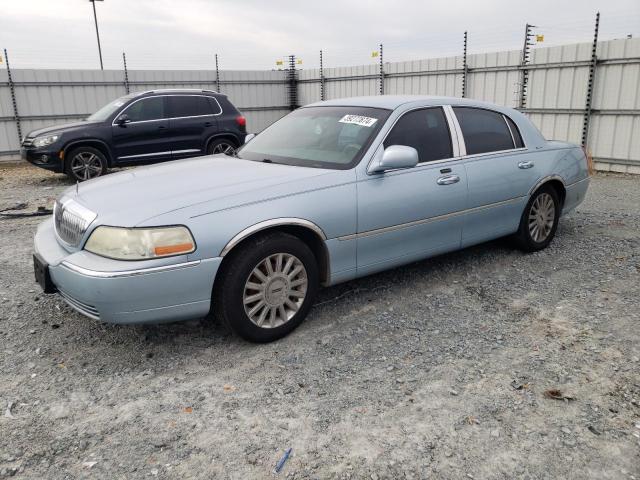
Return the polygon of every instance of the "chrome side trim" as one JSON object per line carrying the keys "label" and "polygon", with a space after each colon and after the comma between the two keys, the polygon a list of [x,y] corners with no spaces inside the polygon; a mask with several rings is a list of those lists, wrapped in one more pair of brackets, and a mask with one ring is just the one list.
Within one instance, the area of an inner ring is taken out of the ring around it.
{"label": "chrome side trim", "polygon": [[[138,98],[129,104],[118,113],[117,113],[112,122],[112,126],[120,126],[114,121],[121,115],[126,112],[127,109],[139,101],[149,98],[165,97],[186,96],[196,96],[214,99],[219,108],[219,112],[205,115],[190,116],[182,117],[164,117],[166,118],[148,120],[127,122],[127,125],[159,121],[163,121],[175,119],[195,118],[213,116],[220,116],[223,112],[221,105],[215,96],[207,95],[195,95],[186,93],[184,94],[171,94],[151,95],[146,97]],[[142,93],[148,93],[147,91]]]}
{"label": "chrome side trim", "polygon": [[558,175],[552,175],[546,176],[537,181],[536,184],[529,190],[528,194],[529,196],[533,194],[537,189],[545,183],[552,180],[559,180],[563,185],[566,189],[566,184],[563,178]]}
{"label": "chrome side trim", "polygon": [[201,152],[201,150],[199,149],[184,149],[186,150],[181,150],[173,151],[170,153],[175,154],[190,153]]}
{"label": "chrome side trim", "polygon": [[253,234],[271,227],[278,226],[289,226],[289,225],[306,227],[315,232],[324,242],[328,239],[320,227],[314,223],[308,220],[297,218],[282,217],[260,222],[244,229],[233,237],[225,246],[222,250],[219,256],[223,257],[227,254],[239,243],[244,239]]}
{"label": "chrome side trim", "polygon": [[565,185],[566,188],[571,187],[586,181],[589,181],[591,177],[588,176],[582,179],[577,181],[570,184]]}
{"label": "chrome side trim", "polygon": [[182,263],[163,266],[153,267],[142,269],[108,272],[110,271],[97,271],[84,268],[65,261],[64,261],[59,265],[81,275],[98,278],[118,278],[136,276],[181,269],[194,267],[200,264],[200,260],[191,261]]}
{"label": "chrome side trim", "polygon": [[162,152],[157,152],[142,154],[124,156],[116,157],[119,159],[127,159],[131,158],[148,157],[158,155],[164,155],[169,154],[169,155],[173,152],[169,151],[164,151]]}
{"label": "chrome side trim", "polygon": [[436,216],[395,225],[366,231],[354,234],[338,237],[338,240],[343,241],[351,240],[385,233],[410,227],[434,222],[463,215],[499,206],[518,203],[525,197],[518,197],[507,200],[498,202],[458,211],[447,214]]}

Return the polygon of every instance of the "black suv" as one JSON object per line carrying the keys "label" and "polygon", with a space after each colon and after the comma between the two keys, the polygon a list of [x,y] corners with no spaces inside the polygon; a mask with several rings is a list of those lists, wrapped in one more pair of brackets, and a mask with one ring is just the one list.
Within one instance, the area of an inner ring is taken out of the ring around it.
{"label": "black suv", "polygon": [[232,155],[239,146],[243,144],[246,133],[246,120],[225,95],[207,90],[180,90],[158,90],[126,95],[108,104],[82,122],[55,126],[32,131],[23,139],[21,151],[22,158],[39,167],[69,175],[73,180],[82,181],[102,175],[110,167],[153,163],[207,154],[223,153]]}

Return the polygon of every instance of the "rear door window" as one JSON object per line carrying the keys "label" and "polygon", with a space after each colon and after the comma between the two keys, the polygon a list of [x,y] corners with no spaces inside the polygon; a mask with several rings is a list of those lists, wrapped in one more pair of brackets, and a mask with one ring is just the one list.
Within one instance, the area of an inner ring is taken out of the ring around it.
{"label": "rear door window", "polygon": [[403,145],[415,148],[418,152],[419,163],[451,158],[453,154],[450,133],[446,118],[442,109],[438,107],[416,110],[404,114],[396,123],[384,142],[384,148],[393,145]]}
{"label": "rear door window", "polygon": [[188,95],[182,96],[171,96],[167,97],[169,101],[169,110],[171,118],[190,117],[197,116],[212,115],[219,112],[214,112],[212,106],[207,97],[204,96]]}
{"label": "rear door window", "polygon": [[466,147],[466,151],[468,155],[499,151],[513,149],[514,145],[513,139],[504,116],[500,113],[489,110],[467,107],[452,107],[455,113],[461,128]]}
{"label": "rear door window", "polygon": [[157,120],[166,118],[165,111],[165,103],[163,97],[159,96],[160,97],[151,97],[142,99],[134,103],[123,112],[127,114],[131,122],[135,122]]}

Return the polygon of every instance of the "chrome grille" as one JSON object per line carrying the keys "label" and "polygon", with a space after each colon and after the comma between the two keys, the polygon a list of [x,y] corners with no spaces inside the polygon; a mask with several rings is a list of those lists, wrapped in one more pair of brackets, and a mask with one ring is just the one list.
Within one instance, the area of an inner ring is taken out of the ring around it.
{"label": "chrome grille", "polygon": [[56,233],[61,240],[70,246],[74,247],[78,245],[91,222],[96,218],[96,214],[72,200],[68,200],[63,202],[56,201],[54,208],[54,224]]}
{"label": "chrome grille", "polygon": [[29,147],[31,147],[33,144],[34,137],[30,138],[31,137],[25,137],[23,140],[21,145],[26,148]]}

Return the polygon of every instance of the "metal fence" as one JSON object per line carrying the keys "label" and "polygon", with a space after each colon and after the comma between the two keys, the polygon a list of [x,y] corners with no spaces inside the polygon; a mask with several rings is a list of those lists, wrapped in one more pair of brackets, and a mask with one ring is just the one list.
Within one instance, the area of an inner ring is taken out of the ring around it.
{"label": "metal fence", "polygon": [[379,64],[348,67],[295,70],[295,57],[290,57],[288,69],[276,71],[165,71],[16,70],[0,72],[0,155],[14,155],[18,149],[20,135],[40,126],[82,118],[110,100],[128,91],[183,87],[219,89],[231,99],[247,117],[249,131],[259,131],[297,106],[320,100],[360,95],[401,94],[464,96],[518,108],[527,114],[547,138],[582,143],[591,151],[598,169],[640,173],[640,39],[626,39],[597,42],[597,22],[593,42],[534,49],[530,52],[526,41],[523,50],[466,55],[466,44],[461,56],[390,63],[384,62],[380,45]]}

